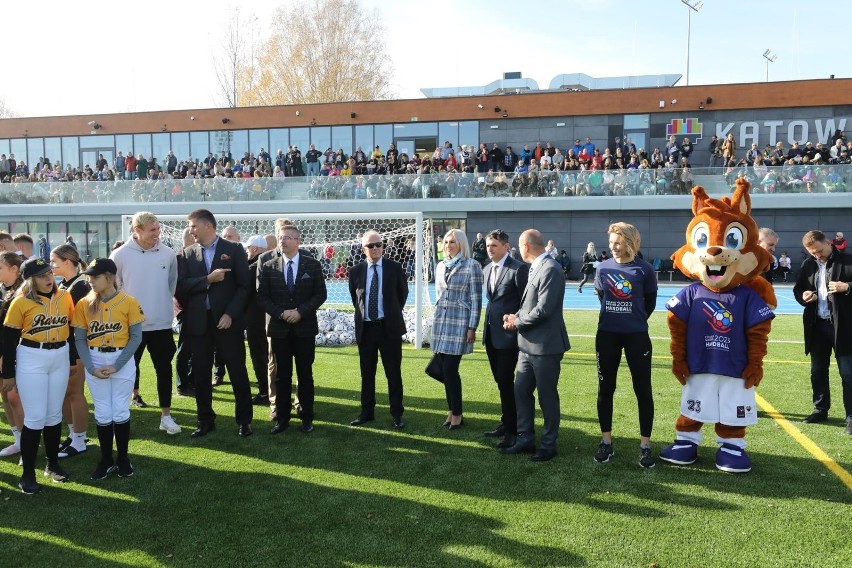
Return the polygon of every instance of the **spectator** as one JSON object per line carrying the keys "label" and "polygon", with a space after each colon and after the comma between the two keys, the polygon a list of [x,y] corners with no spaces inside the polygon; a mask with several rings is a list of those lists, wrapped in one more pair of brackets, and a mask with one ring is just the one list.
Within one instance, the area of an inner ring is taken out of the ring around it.
{"label": "spectator", "polygon": [[728,163],[736,158],[736,151],[737,147],[735,139],[733,133],[728,133],[725,139],[722,143],[722,156],[727,164]]}
{"label": "spectator", "polygon": [[783,278],[783,280],[786,284],[788,276],[791,272],[792,268],[792,260],[788,255],[787,251],[782,251],[781,255],[778,259],[778,271]]}
{"label": "spectator", "polygon": [[581,275],[583,275],[582,279],[578,284],[578,293],[582,293],[582,286],[588,281],[590,276],[594,274],[596,265],[598,261],[594,242],[589,242],[586,250],[582,257]]}
{"label": "spectator", "polygon": [[844,237],[844,234],[841,232],[837,232],[834,240],[833,238],[832,244],[835,249],[842,252],[846,250],[847,245],[847,241]]}
{"label": "spectator", "polygon": [[674,162],[677,163],[680,158],[680,147],[677,143],[676,136],[672,135],[667,143],[665,147],[665,157],[668,161],[669,158],[674,157]]}

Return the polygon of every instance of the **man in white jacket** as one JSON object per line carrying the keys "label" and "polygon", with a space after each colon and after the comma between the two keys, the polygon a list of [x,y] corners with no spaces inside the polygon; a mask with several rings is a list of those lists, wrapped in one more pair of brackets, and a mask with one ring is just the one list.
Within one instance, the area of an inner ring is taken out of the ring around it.
{"label": "man in white jacket", "polygon": [[173,376],[172,361],[176,348],[172,327],[174,316],[173,301],[178,275],[177,257],[175,252],[160,241],[160,223],[152,212],[137,212],[132,219],[132,238],[112,253],[111,258],[117,266],[117,286],[138,300],[146,317],[142,325],[143,339],[135,354],[137,369],[132,401],[133,406],[142,407],[147,406],[139,394],[139,363],[147,346],[156,374],[159,403],[162,412],[160,430],[172,435],[179,434],[181,429],[170,415]]}

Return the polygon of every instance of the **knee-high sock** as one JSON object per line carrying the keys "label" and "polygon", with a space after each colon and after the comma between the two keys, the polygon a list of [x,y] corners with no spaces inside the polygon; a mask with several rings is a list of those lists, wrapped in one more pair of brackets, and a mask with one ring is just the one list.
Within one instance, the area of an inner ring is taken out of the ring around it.
{"label": "knee-high sock", "polygon": [[126,458],[128,454],[128,449],[130,434],[130,423],[129,419],[127,421],[120,423],[114,423],[114,427],[117,455],[118,459]]}
{"label": "knee-high sock", "polygon": [[24,475],[34,475],[35,471],[35,463],[42,434],[42,430],[35,430],[24,426],[21,432],[20,449],[21,447],[21,457]]}
{"label": "knee-high sock", "polygon": [[102,459],[105,463],[113,463],[113,442],[114,430],[112,422],[106,425],[97,425],[97,429],[98,437]]}
{"label": "knee-high sock", "polygon": [[744,438],[746,431],[746,426],[731,426],[718,423],[715,426],[715,431],[717,435],[717,443],[721,444],[728,443],[736,446],[745,449],[746,445]]}
{"label": "knee-high sock", "polygon": [[55,465],[58,461],[58,449],[61,437],[62,424],[60,422],[51,426],[45,426],[43,430],[43,436],[45,444],[45,456],[46,454],[48,464]]}
{"label": "knee-high sock", "polygon": [[700,444],[702,439],[701,428],[704,424],[682,415],[680,415],[676,422],[675,427],[678,439],[690,441],[696,444]]}

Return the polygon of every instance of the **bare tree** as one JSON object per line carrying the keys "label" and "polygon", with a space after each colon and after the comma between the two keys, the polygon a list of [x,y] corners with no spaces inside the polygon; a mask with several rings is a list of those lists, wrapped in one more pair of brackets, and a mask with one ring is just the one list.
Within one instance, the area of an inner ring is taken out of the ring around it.
{"label": "bare tree", "polygon": [[378,10],[366,11],[357,0],[298,0],[288,8],[281,6],[276,11],[269,36],[263,44],[258,57],[251,60],[252,71],[246,70],[246,76],[257,80],[250,83],[232,82],[237,85],[235,97],[239,106],[249,106],[385,99],[391,97],[391,79],[394,73],[384,40],[384,32]]}
{"label": "bare tree", "polygon": [[5,118],[15,118],[19,116],[18,114],[8,107],[6,103],[5,98],[0,97],[0,119]]}
{"label": "bare tree", "polygon": [[217,104],[233,108],[240,106],[247,106],[241,102],[241,93],[250,92],[256,82],[255,78],[258,43],[258,19],[254,14],[245,19],[239,12],[232,18],[228,19],[227,27],[220,37],[219,45],[214,48],[213,57],[215,73],[218,85],[216,100]]}

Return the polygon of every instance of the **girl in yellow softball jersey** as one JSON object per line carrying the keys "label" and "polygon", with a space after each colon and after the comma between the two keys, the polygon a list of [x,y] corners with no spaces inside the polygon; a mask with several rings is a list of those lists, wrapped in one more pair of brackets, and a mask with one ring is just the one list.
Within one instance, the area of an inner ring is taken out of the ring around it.
{"label": "girl in yellow softball jersey", "polygon": [[[136,366],[133,356],[142,340],[142,322],[146,319],[139,304],[134,298],[116,287],[116,264],[106,257],[94,260],[84,272],[92,290],[77,303],[72,321],[76,346],[85,370],[85,376],[94,406],[94,413],[102,457],[90,477],[94,480],[101,480],[117,470],[119,477],[130,477],[134,472],[128,454],[130,431],[130,414],[128,404],[134,386]],[[116,446],[116,460],[113,459],[113,438]]]}
{"label": "girl in yellow softball jersey", "polygon": [[23,471],[19,486],[25,494],[34,494],[42,488],[35,479],[35,464],[40,438],[44,438],[47,461],[45,475],[55,482],[65,482],[69,477],[58,464],[58,450],[61,432],[62,406],[69,378],[71,361],[77,357],[76,349],[69,345],[70,323],[74,309],[70,293],[57,288],[50,264],[40,257],[23,262],[21,271],[24,282],[10,305],[4,322],[3,361],[3,389],[16,385],[24,411],[24,427],[21,433],[21,456]]}

